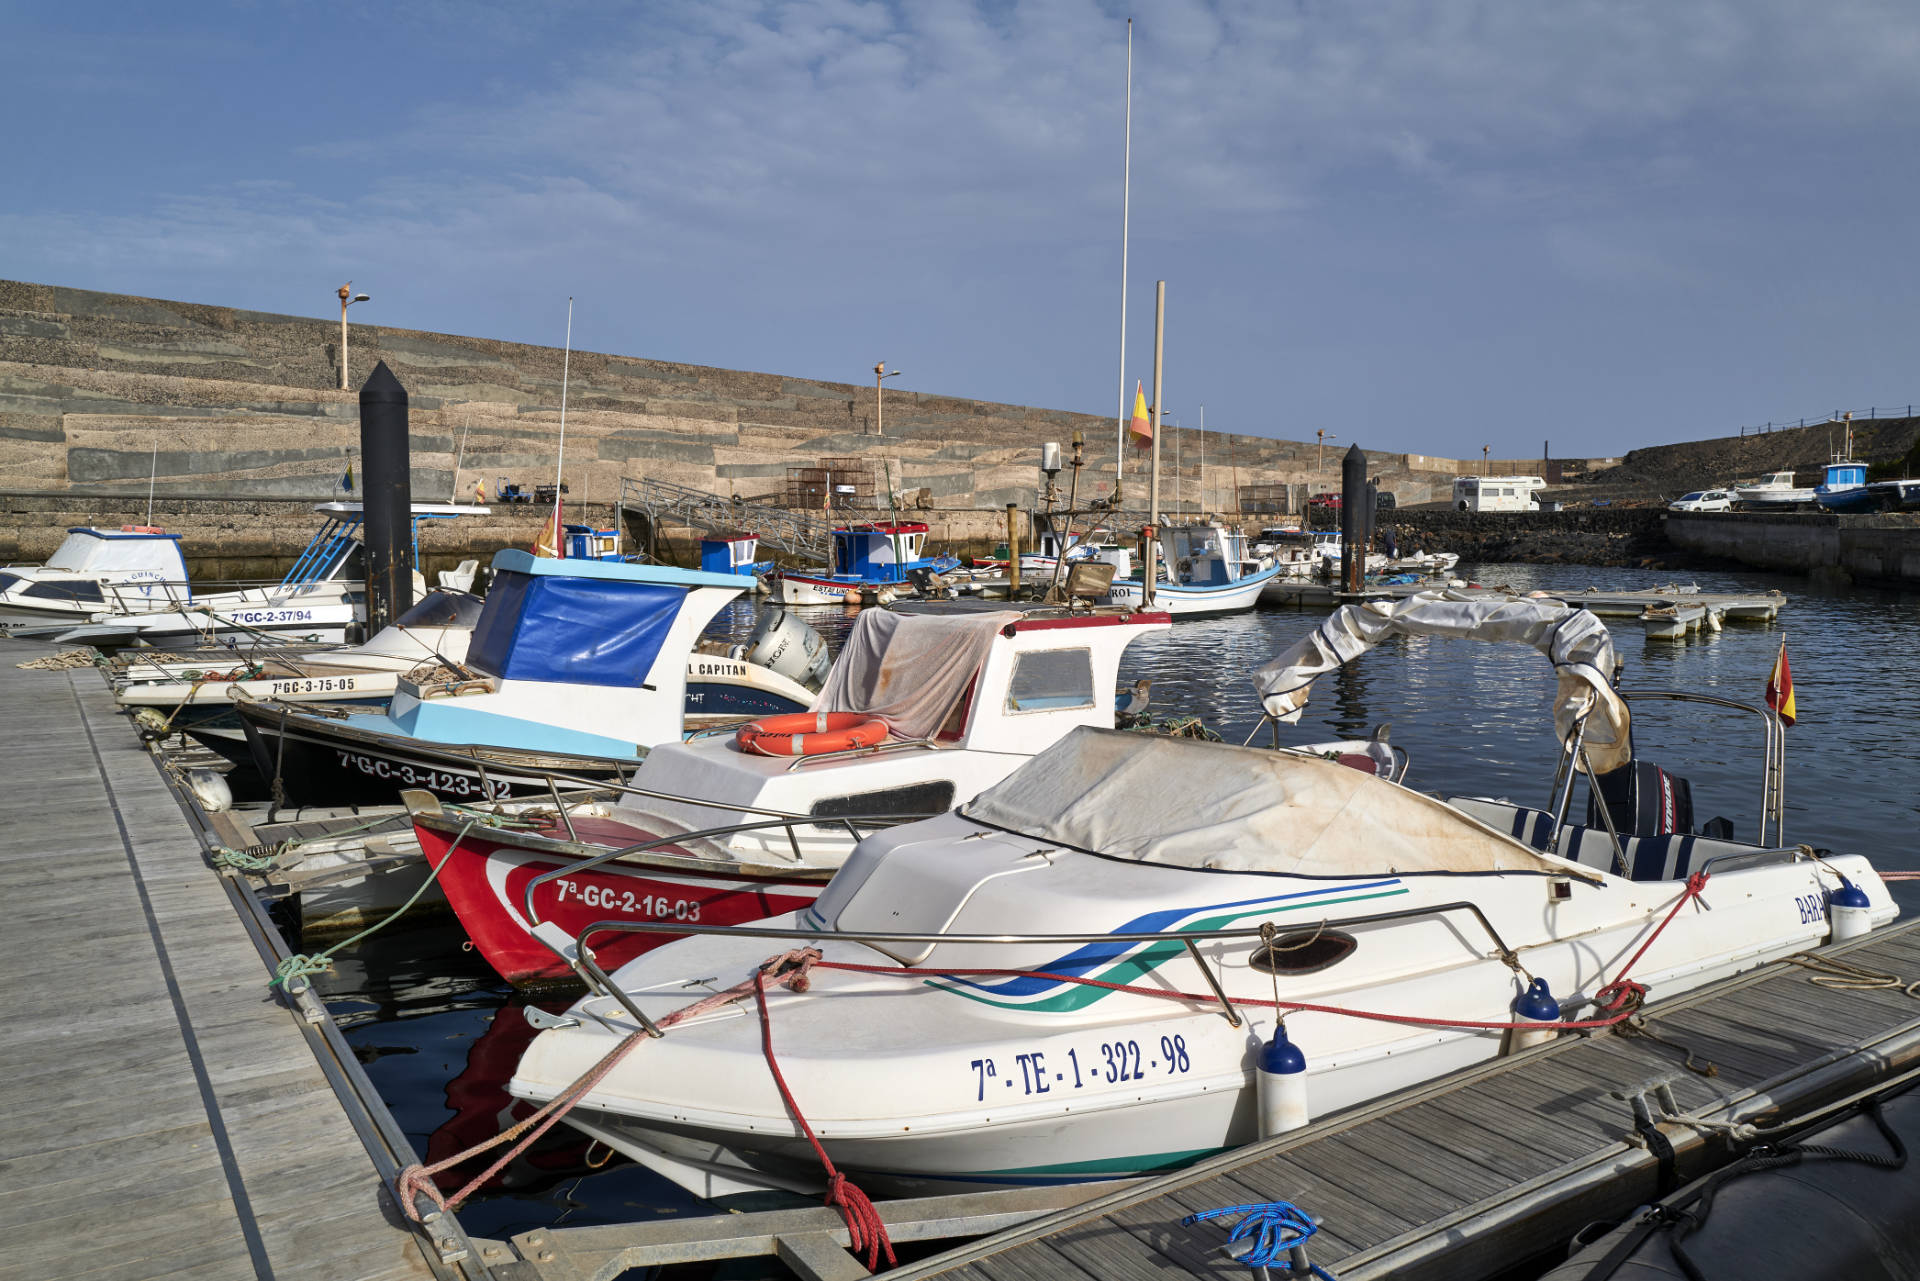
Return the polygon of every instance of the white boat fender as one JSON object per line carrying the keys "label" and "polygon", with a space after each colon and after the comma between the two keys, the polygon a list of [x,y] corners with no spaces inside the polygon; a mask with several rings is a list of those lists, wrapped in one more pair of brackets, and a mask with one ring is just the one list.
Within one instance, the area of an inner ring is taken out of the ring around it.
{"label": "white boat fender", "polygon": [[1289,1040],[1283,1022],[1278,1022],[1271,1038],[1261,1046],[1256,1065],[1257,1096],[1261,1137],[1269,1137],[1303,1127],[1311,1121],[1307,1093],[1307,1069],[1304,1054]]}
{"label": "white boat fender", "polygon": [[1860,937],[1872,930],[1871,903],[1867,894],[1842,875],[1840,888],[1831,892],[1828,898],[1829,917],[1831,930],[1830,941],[1838,942]]}
{"label": "white boat fender", "polygon": [[195,767],[187,771],[186,778],[189,789],[202,808],[208,813],[223,812],[232,809],[233,801],[231,789],[225,778],[211,768]]}
{"label": "white boat fender", "polygon": [[[1513,1012],[1516,1022],[1548,1025],[1556,1025],[1561,1022],[1562,1012],[1545,979],[1533,978],[1526,990],[1514,1001]],[[1543,1026],[1536,1028],[1513,1028],[1510,1033],[1508,1053],[1513,1053],[1553,1040],[1560,1030],[1554,1026]]]}

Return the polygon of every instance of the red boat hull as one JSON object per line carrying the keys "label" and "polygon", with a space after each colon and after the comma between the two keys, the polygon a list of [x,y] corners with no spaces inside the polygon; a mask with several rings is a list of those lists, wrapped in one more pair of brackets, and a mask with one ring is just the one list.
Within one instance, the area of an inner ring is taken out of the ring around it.
{"label": "red boat hull", "polygon": [[[817,897],[826,881],[746,877],[721,872],[701,874],[631,862],[609,862],[574,875],[563,875],[539,887],[533,903],[540,920],[556,922],[574,936],[593,923],[610,921],[665,922],[723,926],[757,921],[805,907]],[[416,823],[422,851],[431,866],[443,866],[438,878],[448,901],[481,954],[506,980],[519,986],[575,977],[563,960],[531,935],[524,907],[526,887],[535,877],[583,862],[586,857],[516,846],[510,833],[475,827],[455,847],[452,835]],[[645,951],[681,936],[663,933],[605,933],[589,941],[598,963],[609,972]],[[650,835],[622,824],[575,820],[575,833],[588,842],[600,835],[587,827],[609,827],[607,850],[650,840]]]}

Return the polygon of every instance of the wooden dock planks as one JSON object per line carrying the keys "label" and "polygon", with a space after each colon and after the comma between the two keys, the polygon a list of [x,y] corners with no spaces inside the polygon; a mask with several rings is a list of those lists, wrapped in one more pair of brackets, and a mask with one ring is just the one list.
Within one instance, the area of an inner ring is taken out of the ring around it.
{"label": "wooden dock planks", "polygon": [[[1309,1257],[1344,1278],[1400,1276],[1467,1278],[1513,1266],[1544,1242],[1604,1213],[1618,1214],[1652,1192],[1658,1167],[1654,1156],[1628,1140],[1634,1129],[1628,1102],[1615,1092],[1666,1078],[1683,1112],[1756,1096],[1819,1098],[1920,1065],[1920,1003],[1898,986],[1843,991],[1812,982],[1813,971],[1785,961],[1648,1010],[1647,1025],[1661,1040],[1613,1032],[1558,1041],[1220,1157],[938,1255],[892,1275],[902,1279],[1043,1277],[1051,1281],[1101,1281],[1119,1277],[1246,1276],[1246,1269],[1223,1254],[1224,1233],[1208,1225],[1182,1226],[1179,1220],[1195,1210],[1265,1200],[1290,1200],[1322,1221]],[[1886,929],[1826,953],[1909,982],[1920,977],[1920,922]],[[1716,1157],[1694,1129],[1668,1126],[1684,1170]],[[1712,1060],[1713,1076],[1682,1066],[1690,1051],[1698,1068]]]}
{"label": "wooden dock planks", "polygon": [[0,890],[8,911],[0,942],[0,1014],[8,1070],[0,1075],[0,1110],[11,1119],[0,1137],[0,1220],[10,1246],[0,1254],[0,1278],[339,1278],[402,1279],[434,1276],[411,1232],[395,1222],[374,1167],[290,1014],[267,990],[268,970],[169,789],[94,670],[23,671],[14,665],[50,649],[0,641],[0,697],[14,734],[0,807]]}

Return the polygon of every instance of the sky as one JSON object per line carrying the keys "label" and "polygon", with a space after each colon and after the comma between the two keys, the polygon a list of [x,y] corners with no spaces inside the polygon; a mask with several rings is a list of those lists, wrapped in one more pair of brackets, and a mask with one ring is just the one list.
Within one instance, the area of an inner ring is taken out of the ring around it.
{"label": "sky", "polygon": [[1451,456],[1591,456],[1845,409],[1920,402],[1914,361],[1920,7],[1900,0],[1445,0],[913,0],[711,0],[693,4],[433,0],[70,5],[0,2],[0,277],[326,318],[343,280],[372,295],[356,321],[559,345],[571,294],[579,348],[855,383],[884,359],[900,388],[1111,415],[1120,404],[1121,206],[1128,17],[1135,19],[1126,387],[1151,378],[1154,282],[1167,281],[1164,397],[1169,421],[1300,439],[1320,429],[1367,447]]}

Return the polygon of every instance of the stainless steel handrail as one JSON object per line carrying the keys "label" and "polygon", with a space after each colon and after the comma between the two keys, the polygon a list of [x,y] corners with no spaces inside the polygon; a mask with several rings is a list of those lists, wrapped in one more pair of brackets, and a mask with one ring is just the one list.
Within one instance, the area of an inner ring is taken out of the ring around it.
{"label": "stainless steel handrail", "polygon": [[1784,726],[1773,709],[1715,695],[1661,689],[1623,690],[1619,693],[1628,702],[1639,699],[1697,703],[1755,715],[1762,719],[1764,733],[1762,807],[1756,844],[1768,848],[1784,847],[1784,801],[1785,739]]}
{"label": "stainless steel handrail", "polygon": [[[862,943],[895,942],[1013,945],[1027,944],[1164,942],[1183,945],[1200,966],[1203,976],[1221,1003],[1221,1014],[1236,1028],[1243,1021],[1197,948],[1198,943],[1264,937],[1262,926],[1204,931],[975,935],[908,932],[845,932],[834,930],[801,930],[750,925],[710,926],[642,922],[604,921],[591,924],[575,938],[574,957],[564,957],[589,988],[618,1001],[650,1037],[665,1035],[597,963],[586,940],[600,932],[738,936],[800,941],[832,938]],[[1527,972],[1478,904],[1465,900],[1319,921],[1318,929],[1335,929],[1464,911],[1472,914],[1496,946],[1494,955],[1523,975]],[[942,972],[937,967],[925,971],[932,976]]]}

